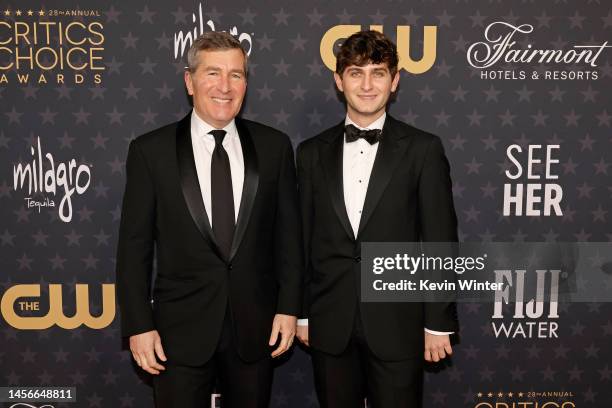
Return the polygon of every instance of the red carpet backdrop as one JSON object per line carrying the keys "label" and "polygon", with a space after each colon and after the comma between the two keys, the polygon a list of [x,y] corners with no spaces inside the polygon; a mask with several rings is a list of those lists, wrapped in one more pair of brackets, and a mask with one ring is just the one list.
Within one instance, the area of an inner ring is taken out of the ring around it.
{"label": "red carpet backdrop", "polygon": [[[401,83],[389,109],[392,116],[441,137],[452,168],[453,191],[462,242],[603,243],[612,241],[612,5],[606,1],[553,0],[535,1],[440,0],[324,1],[163,1],[137,2],[60,0],[52,2],[14,1],[0,3],[0,387],[3,407],[153,407],[151,381],[134,363],[121,338],[115,294],[115,258],[128,143],[137,136],[183,117],[191,108],[183,82],[187,50],[195,37],[205,31],[228,31],[237,37],[250,55],[248,89],[241,116],[281,129],[296,144],[343,120],[345,109],[331,81],[338,41],[366,27],[384,32],[399,45]],[[459,303],[460,335],[450,362],[426,369],[423,407],[516,408],[603,408],[612,406],[612,305],[603,300],[562,302],[553,314],[547,301],[541,315],[523,315],[512,303],[502,309],[489,302]],[[302,347],[296,347],[277,363],[270,407],[317,407],[309,355]],[[21,403],[9,402],[8,393],[18,387],[66,387],[42,403],[32,394]],[[601,286],[612,293],[610,253],[603,250],[595,263],[606,274]],[[214,398],[214,405],[222,407],[222,398]]]}

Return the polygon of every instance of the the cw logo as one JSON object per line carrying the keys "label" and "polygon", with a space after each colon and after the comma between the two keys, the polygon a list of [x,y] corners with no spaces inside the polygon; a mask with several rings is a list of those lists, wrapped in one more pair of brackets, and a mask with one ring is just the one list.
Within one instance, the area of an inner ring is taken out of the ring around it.
{"label": "the cw logo", "polygon": [[65,316],[63,311],[62,290],[62,284],[49,284],[49,312],[44,316],[20,316],[15,311],[15,306],[22,311],[39,311],[39,301],[17,301],[22,298],[40,298],[40,284],[23,284],[10,287],[4,294],[0,303],[0,310],[7,323],[16,328],[34,330],[46,329],[55,324],[64,329],[74,329],[83,324],[93,329],[101,329],[111,324],[115,316],[115,293],[114,284],[102,284],[102,315],[95,317],[91,315],[89,309],[89,292],[87,284],[76,284],[76,313],[70,317]]}
{"label": "the cw logo", "polygon": [[[397,42],[397,47],[399,58],[399,70],[403,69],[410,73],[417,74],[424,73],[432,67],[436,58],[437,30],[437,26],[424,26],[423,54],[421,59],[417,61],[413,60],[410,55],[410,26],[396,26]],[[331,28],[324,34],[320,44],[320,51],[321,57],[324,63],[330,70],[335,71],[336,65],[336,58],[333,52],[333,47],[336,41],[340,39],[347,38],[351,35],[361,30],[361,25],[339,25]],[[379,25],[371,25],[370,29],[383,33],[383,26]]]}

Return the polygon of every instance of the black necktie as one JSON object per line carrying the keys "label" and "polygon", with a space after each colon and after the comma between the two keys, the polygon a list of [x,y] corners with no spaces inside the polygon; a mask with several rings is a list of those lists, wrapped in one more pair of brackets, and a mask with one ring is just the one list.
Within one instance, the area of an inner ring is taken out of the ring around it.
{"label": "black necktie", "polygon": [[225,257],[229,258],[235,227],[235,219],[233,194],[230,165],[228,155],[222,144],[224,138],[226,134],[226,130],[213,130],[209,132],[215,139],[215,147],[212,154],[211,167],[211,192],[212,224],[213,232],[220,249]]}
{"label": "black necktie", "polygon": [[346,142],[351,143],[356,141],[360,138],[365,139],[368,143],[372,145],[380,141],[382,133],[381,129],[362,130],[358,129],[355,125],[350,124],[345,126]]}

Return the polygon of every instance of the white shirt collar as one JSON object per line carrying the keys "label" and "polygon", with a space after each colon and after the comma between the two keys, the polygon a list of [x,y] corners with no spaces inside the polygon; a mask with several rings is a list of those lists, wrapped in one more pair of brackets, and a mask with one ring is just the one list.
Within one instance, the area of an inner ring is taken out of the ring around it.
{"label": "white shirt collar", "polygon": [[[198,116],[194,108],[191,116],[191,128],[195,131],[197,135],[208,135],[211,130],[218,129],[213,126],[209,124]],[[226,125],[223,129],[227,132],[227,136],[232,137],[237,137],[238,134],[234,118],[232,121]],[[213,135],[209,135],[211,137]]]}
{"label": "white shirt collar", "polygon": [[351,120],[347,113],[345,120],[345,126],[351,124],[355,126],[359,129],[364,130],[378,129],[382,130],[383,127],[385,122],[386,116],[386,112],[382,112],[384,113],[377,119],[365,128],[358,125]]}

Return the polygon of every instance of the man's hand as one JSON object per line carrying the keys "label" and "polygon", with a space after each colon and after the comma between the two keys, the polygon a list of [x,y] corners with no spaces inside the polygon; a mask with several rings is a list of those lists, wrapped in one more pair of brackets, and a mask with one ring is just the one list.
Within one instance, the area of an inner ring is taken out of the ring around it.
{"label": "man's hand", "polygon": [[297,332],[296,336],[300,342],[306,346],[309,346],[309,336],[308,325],[298,325],[297,328]]}
{"label": "man's hand", "polygon": [[449,335],[436,335],[425,332],[425,348],[424,357],[426,361],[431,362],[438,362],[446,357],[446,355],[452,355],[452,350]]}
{"label": "man's hand", "polygon": [[281,340],[278,348],[271,353],[272,357],[278,357],[291,347],[296,331],[297,317],[283,314],[276,314],[273,321],[271,333],[269,341],[269,345],[272,346],[277,342],[279,332],[281,336]]}
{"label": "man's hand", "polygon": [[155,375],[159,374],[161,370],[165,370],[165,367],[158,363],[155,356],[156,353],[159,359],[165,362],[167,360],[163,350],[160,337],[157,331],[154,330],[136,335],[130,336],[130,349],[137,364],[144,370]]}

